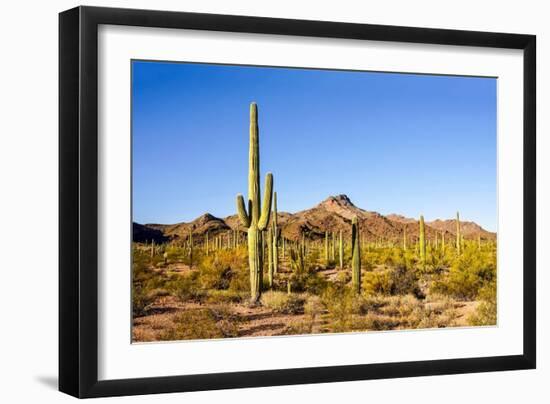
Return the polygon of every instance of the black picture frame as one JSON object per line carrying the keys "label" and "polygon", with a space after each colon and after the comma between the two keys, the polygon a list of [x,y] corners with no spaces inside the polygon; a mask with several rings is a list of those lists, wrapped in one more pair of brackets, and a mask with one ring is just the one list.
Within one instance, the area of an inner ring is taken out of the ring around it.
{"label": "black picture frame", "polygon": [[[59,390],[79,398],[191,391],[375,379],[525,369],[534,369],[536,365],[536,70],[536,36],[528,35],[403,27],[271,18],[92,7],[77,7],[59,14],[59,290]],[[523,351],[522,355],[305,368],[98,381],[98,146],[98,28],[99,24],[170,28],[351,39],[518,49],[523,50],[524,69],[523,110],[524,171],[523,296]]]}

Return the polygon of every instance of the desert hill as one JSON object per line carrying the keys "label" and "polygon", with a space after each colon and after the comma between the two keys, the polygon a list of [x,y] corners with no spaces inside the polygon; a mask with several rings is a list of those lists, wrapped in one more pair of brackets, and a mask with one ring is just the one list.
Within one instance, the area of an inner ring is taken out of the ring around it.
{"label": "desert hill", "polygon": [[[347,238],[351,232],[351,221],[354,216],[358,217],[363,240],[371,242],[382,241],[402,242],[404,231],[409,241],[415,242],[419,233],[419,223],[417,219],[409,218],[395,214],[385,216],[379,213],[365,210],[355,206],[346,195],[331,196],[312,208],[294,213],[278,212],[277,218],[283,237],[294,241],[304,236],[313,240],[323,238],[326,231],[342,232]],[[151,238],[157,241],[185,239],[192,231],[193,237],[201,240],[208,230],[210,236],[225,233],[231,230],[246,231],[239,222],[237,215],[232,215],[222,219],[207,213],[190,222],[185,222],[173,224],[133,224],[133,233],[134,241],[141,242]],[[426,238],[430,240],[444,233],[446,241],[455,236],[456,224],[454,219],[438,219],[431,222],[426,222]],[[484,240],[496,240],[496,234],[485,230],[475,222],[461,221],[461,231],[466,239],[475,239],[479,236]]]}

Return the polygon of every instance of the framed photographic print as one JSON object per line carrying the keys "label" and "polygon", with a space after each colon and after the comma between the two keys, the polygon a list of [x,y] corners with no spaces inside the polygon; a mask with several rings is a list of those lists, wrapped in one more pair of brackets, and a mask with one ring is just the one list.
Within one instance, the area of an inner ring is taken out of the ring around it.
{"label": "framed photographic print", "polygon": [[535,36],[527,35],[173,12],[80,7],[60,13],[60,390],[78,398],[523,369],[535,368]]}

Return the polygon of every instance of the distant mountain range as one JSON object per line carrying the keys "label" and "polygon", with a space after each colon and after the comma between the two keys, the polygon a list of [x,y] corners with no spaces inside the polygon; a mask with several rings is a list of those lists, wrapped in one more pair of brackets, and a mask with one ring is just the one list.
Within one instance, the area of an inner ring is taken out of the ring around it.
{"label": "distant mountain range", "polygon": [[[378,240],[402,242],[404,230],[409,240],[413,242],[418,238],[419,230],[419,224],[418,219],[410,218],[395,214],[385,216],[375,212],[364,210],[354,205],[346,195],[338,195],[329,197],[314,207],[309,209],[294,213],[278,212],[278,224],[281,229],[283,237],[293,240],[299,239],[303,234],[310,239],[318,239],[324,237],[325,231],[342,231],[345,236],[349,236],[351,232],[351,219],[356,216],[359,220],[360,229],[364,240],[373,242]],[[153,239],[157,242],[161,242],[186,238],[191,231],[196,239],[201,240],[208,230],[210,237],[236,229],[246,233],[236,214],[222,219],[206,213],[192,221],[173,224],[145,224],[133,223],[133,238],[135,242],[145,242]],[[438,219],[426,223],[426,236],[428,240],[435,238],[435,234],[445,234],[445,239],[450,240],[455,234],[457,222],[453,219],[442,220]],[[490,232],[473,222],[461,221],[461,231],[465,239],[477,239],[479,235],[482,240],[496,240],[496,233]]]}

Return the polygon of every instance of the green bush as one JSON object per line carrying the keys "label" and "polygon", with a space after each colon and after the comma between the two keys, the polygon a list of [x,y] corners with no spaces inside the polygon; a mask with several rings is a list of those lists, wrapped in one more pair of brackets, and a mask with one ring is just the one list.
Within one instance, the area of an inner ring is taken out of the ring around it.
{"label": "green bush", "polygon": [[496,259],[491,252],[480,253],[475,247],[470,246],[465,249],[464,253],[454,260],[449,271],[433,282],[431,291],[449,295],[462,300],[472,300],[476,299],[481,289],[486,285],[496,280]]}
{"label": "green bush", "polygon": [[177,275],[166,285],[171,294],[183,302],[189,301],[202,302],[205,300],[207,294],[204,290],[197,286],[198,273],[194,272],[186,275]]}
{"label": "green bush", "polygon": [[[236,250],[223,250],[204,258],[198,265],[198,283],[202,289],[228,289],[232,284],[233,277],[243,277],[243,269],[247,268],[247,259],[242,248]],[[237,286],[240,287],[243,285],[236,285],[237,281],[233,283],[233,287]],[[234,289],[238,291],[243,289]]]}
{"label": "green bush", "polygon": [[394,286],[390,270],[385,270],[383,271],[378,271],[366,272],[363,276],[362,287],[366,294],[373,294],[392,295]]}

